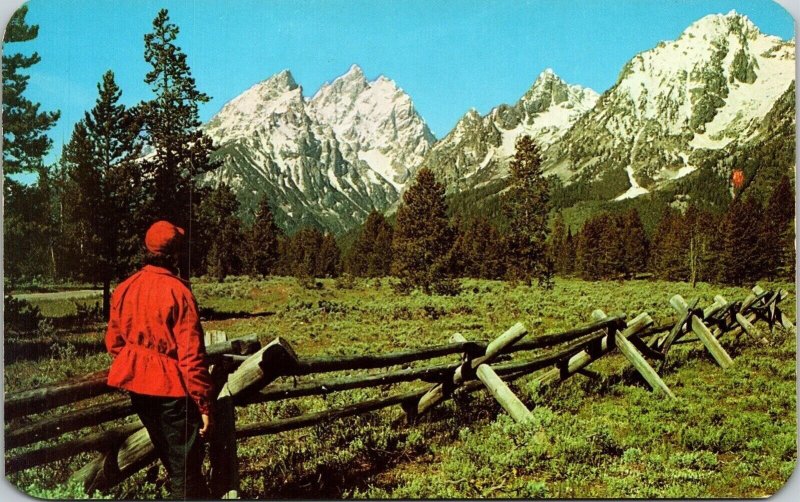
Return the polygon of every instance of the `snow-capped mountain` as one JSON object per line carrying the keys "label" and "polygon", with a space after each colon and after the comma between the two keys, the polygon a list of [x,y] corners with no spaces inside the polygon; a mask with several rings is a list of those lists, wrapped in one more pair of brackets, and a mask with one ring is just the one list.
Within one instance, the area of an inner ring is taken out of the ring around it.
{"label": "snow-capped mountain", "polygon": [[593,90],[576,85],[568,85],[550,69],[546,69],[538,77],[530,89],[513,105],[500,104],[483,117],[474,108],[462,117],[451,132],[437,144],[423,162],[423,166],[429,166],[440,179],[446,182],[450,192],[478,186],[489,181],[506,177],[508,161],[514,155],[516,138],[524,134],[531,135],[543,150],[565,134],[580,117],[592,109],[599,95]]}
{"label": "snow-capped mountain", "polygon": [[323,85],[308,104],[311,115],[319,122],[330,125],[342,145],[345,157],[353,162],[359,159],[363,161],[399,190],[403,188],[413,170],[421,161],[435,140],[427,125],[416,111],[410,97],[391,80],[383,76],[369,83],[360,67],[353,65],[348,72],[331,83]]}
{"label": "snow-capped mountain", "polygon": [[593,110],[582,117],[569,132],[546,152],[545,169],[568,181],[607,184],[607,195],[619,199],[637,196],[694,171],[704,155],[734,143],[747,141],[754,133],[763,119],[795,79],[795,42],[764,34],[746,17],[733,11],[725,15],[709,15],[692,24],[675,41],[661,42],[653,49],[640,53],[625,65],[615,85],[601,96]]}
{"label": "snow-capped mountain", "polygon": [[359,68],[354,67],[344,75],[322,87],[313,99],[307,100],[289,71],[284,71],[254,86],[225,105],[203,128],[219,147],[216,155],[224,165],[208,177],[211,183],[225,182],[232,185],[247,208],[253,208],[264,194],[270,198],[278,220],[284,228],[291,230],[311,224],[339,233],[359,224],[372,209],[383,210],[396,200],[413,167],[426,152],[435,139],[415,110],[410,98],[389,79],[382,77],[368,83]]}
{"label": "snow-capped mountain", "polygon": [[223,167],[208,177],[211,182],[224,181],[234,186],[246,207],[253,208],[263,193],[270,198],[279,221],[288,232],[310,223],[339,233],[359,225],[373,208],[384,212],[394,206],[415,172],[422,166],[430,167],[461,205],[478,204],[505,188],[517,137],[530,134],[542,150],[545,175],[558,175],[565,185],[554,189],[563,208],[586,199],[609,201],[634,199],[652,191],[692,184],[695,196],[708,197],[711,182],[720,201],[731,169],[744,167],[749,180],[774,177],[774,169],[784,169],[782,161],[758,176],[758,167],[743,158],[756,151],[763,157],[780,146],[781,158],[787,157],[785,145],[794,145],[794,118],[795,42],[763,34],[747,17],[734,12],[707,16],[690,25],[675,41],[666,41],[633,57],[621,70],[617,82],[600,96],[591,89],[566,83],[551,70],[544,70],[517,103],[499,105],[483,116],[473,109],[438,143],[414,107],[411,98],[386,76],[369,82],[357,65],[307,98],[287,70],[259,83],[227,104],[204,128],[218,146]]}

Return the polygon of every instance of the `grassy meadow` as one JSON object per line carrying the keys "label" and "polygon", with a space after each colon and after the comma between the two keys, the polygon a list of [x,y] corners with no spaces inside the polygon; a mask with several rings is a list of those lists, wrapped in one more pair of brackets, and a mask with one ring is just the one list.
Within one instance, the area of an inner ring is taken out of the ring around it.
{"label": "grassy meadow", "polygon": [[[735,362],[726,372],[719,368],[699,343],[676,345],[661,375],[679,399],[673,403],[651,392],[617,352],[589,366],[599,377],[576,376],[559,385],[540,390],[526,376],[510,385],[535,414],[531,424],[515,424],[485,391],[442,404],[415,426],[406,426],[399,407],[275,435],[239,441],[242,498],[362,498],[713,497],[764,497],[779,491],[794,469],[796,460],[796,340],[793,334],[757,323],[771,343],[765,348],[746,337],[721,339]],[[634,316],[646,310],[659,325],[676,319],[667,301],[675,292],[708,306],[718,293],[730,300],[745,298],[750,289],[652,281],[603,282],[557,279],[552,290],[490,281],[466,280],[459,296],[397,295],[388,280],[321,280],[310,290],[291,278],[254,279],[230,278],[222,283],[195,281],[195,293],[208,318],[205,329],[225,330],[230,338],[256,333],[264,343],[279,335],[287,339],[300,356],[376,353],[446,342],[455,331],[472,340],[490,340],[518,321],[530,327],[530,336],[561,331],[589,323],[592,309]],[[28,299],[50,318],[35,335],[6,338],[5,392],[23,390],[105,368],[110,362],[101,345],[104,328],[93,315],[98,296],[32,296]],[[256,405],[236,409],[239,423],[283,418],[429,385],[415,382]],[[89,454],[10,475],[10,482],[31,494],[48,498],[67,498],[80,493],[65,482],[89,458]],[[116,498],[160,498],[163,494],[164,468],[141,471],[105,496]],[[782,287],[792,294],[781,306],[794,319],[795,285],[761,283],[764,288]],[[456,362],[455,355],[440,361]]]}

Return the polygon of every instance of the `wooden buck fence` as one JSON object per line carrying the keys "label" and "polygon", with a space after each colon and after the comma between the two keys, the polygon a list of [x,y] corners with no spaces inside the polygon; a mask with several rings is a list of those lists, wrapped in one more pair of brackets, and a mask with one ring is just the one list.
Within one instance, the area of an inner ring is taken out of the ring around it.
{"label": "wooden buck fence", "polygon": [[[518,323],[490,342],[471,341],[456,332],[446,344],[382,354],[335,357],[300,358],[285,339],[277,338],[262,348],[255,335],[227,341],[223,332],[209,332],[206,336],[212,376],[220,390],[216,404],[217,426],[210,445],[212,493],[216,498],[238,497],[237,439],[288,431],[400,404],[408,421],[414,423],[437,404],[458,394],[486,389],[516,421],[526,421],[531,413],[505,383],[536,372],[535,381],[542,386],[553,385],[577,373],[593,375],[586,367],[599,358],[617,349],[653,389],[669,399],[677,398],[660,377],[673,345],[700,341],[723,370],[734,363],[719,341],[723,335],[736,336],[747,334],[760,343],[769,342],[758,334],[752,324],[760,320],[794,330],[794,325],[777,305],[789,295],[784,290],[766,291],[756,286],[745,300],[731,302],[719,295],[705,310],[675,294],[669,302],[679,315],[674,323],[654,327],[652,318],[645,312],[627,322],[624,315],[607,315],[598,309],[592,313],[593,324],[560,333],[525,338],[528,330]],[[109,424],[134,415],[129,400],[105,385],[106,372],[98,372],[73,381],[6,395],[5,404],[6,474],[65,459],[84,452],[98,452],[97,456],[71,476],[89,491],[108,489],[157,459],[148,435],[138,419],[120,424]],[[235,421],[235,407],[411,381],[427,382],[429,386],[313,413],[277,420],[240,424]],[[37,414],[80,401],[107,396],[102,401],[41,419]],[[64,434],[99,425],[104,430],[57,442],[49,441]],[[459,354],[458,362],[411,366],[409,364]],[[323,377],[324,373],[380,369],[384,371],[348,376]],[[509,355],[547,348],[546,353],[513,358]],[[316,375],[314,379],[299,384],[294,377]],[[290,377],[283,383],[273,383],[279,377]]]}

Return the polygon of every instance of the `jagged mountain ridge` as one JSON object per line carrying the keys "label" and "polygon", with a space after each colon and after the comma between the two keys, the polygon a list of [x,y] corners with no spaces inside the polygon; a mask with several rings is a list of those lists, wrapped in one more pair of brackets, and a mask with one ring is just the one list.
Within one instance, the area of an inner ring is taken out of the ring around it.
{"label": "jagged mountain ridge", "polygon": [[361,68],[354,64],[347,73],[328,84],[323,85],[309,102],[310,114],[321,123],[330,125],[340,142],[346,146],[344,154],[350,161],[362,160],[400,191],[412,173],[412,169],[418,165],[435,141],[434,136],[416,111],[410,97],[391,80],[382,75],[372,82],[368,82]]}
{"label": "jagged mountain ridge", "polygon": [[247,212],[255,207],[265,193],[271,201],[279,224],[289,232],[308,225],[340,233],[359,224],[373,209],[384,210],[394,202],[411,173],[408,166],[418,162],[435,141],[427,126],[414,108],[410,98],[385,76],[368,83],[360,68],[354,66],[346,74],[323,86],[312,99],[307,99],[289,71],[285,70],[252,87],[226,104],[203,128],[219,147],[215,155],[224,165],[209,176],[207,182],[214,184],[224,182],[234,187]]}
{"label": "jagged mountain ridge", "polygon": [[[724,157],[755,144],[764,145],[762,126],[794,81],[794,42],[763,34],[744,16],[733,13],[707,16],[688,27],[676,40],[664,42],[633,57],[622,69],[615,85],[600,96],[592,90],[566,83],[547,69],[515,104],[497,106],[484,116],[471,109],[443,139],[437,143],[405,93],[384,76],[369,83],[357,65],[307,99],[288,73],[275,75],[228,103],[205,128],[218,144],[225,166],[212,176],[211,181],[227,181],[237,188],[240,198],[251,208],[263,191],[272,199],[280,224],[290,232],[308,223],[341,233],[358,225],[371,209],[392,210],[413,173],[422,166],[430,167],[447,186],[449,194],[476,205],[504,188],[516,137],[530,133],[543,148],[545,174],[557,174],[572,192],[566,199],[611,201],[638,197],[656,189],[671,192],[686,179],[705,176],[709,167],[724,180],[732,166]],[[793,117],[794,99],[779,112]],[[771,144],[794,141],[788,135],[770,139]]]}
{"label": "jagged mountain ridge", "polygon": [[635,197],[694,172],[708,152],[745,142],[753,135],[766,115],[795,79],[794,42],[763,34],[746,16],[732,11],[728,14],[706,16],[690,26],[674,41],[660,43],[657,47],[639,54],[625,65],[615,85],[601,96],[593,110],[580,118],[572,128],[546,152],[545,170],[560,176],[565,182],[606,183],[609,191],[617,187],[617,198]]}
{"label": "jagged mountain ridge", "polygon": [[483,117],[473,108],[460,119],[452,131],[433,147],[421,165],[431,168],[448,186],[450,192],[480,187],[491,181],[505,178],[508,174],[507,165],[515,150],[515,141],[521,135],[528,134],[535,138],[541,147],[545,148],[561,137],[584,114],[591,110],[599,96],[595,91],[576,85],[567,84],[550,69],[546,69],[538,77],[530,89],[513,105],[502,104],[494,108]]}

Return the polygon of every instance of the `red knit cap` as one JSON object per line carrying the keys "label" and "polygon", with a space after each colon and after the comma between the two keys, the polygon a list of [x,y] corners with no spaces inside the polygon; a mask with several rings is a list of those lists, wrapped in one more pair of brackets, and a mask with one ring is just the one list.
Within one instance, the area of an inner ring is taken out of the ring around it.
{"label": "red knit cap", "polygon": [[185,233],[184,229],[174,225],[167,221],[162,220],[153,223],[146,233],[145,240],[146,248],[152,253],[158,255],[168,254],[177,250],[182,240]]}

